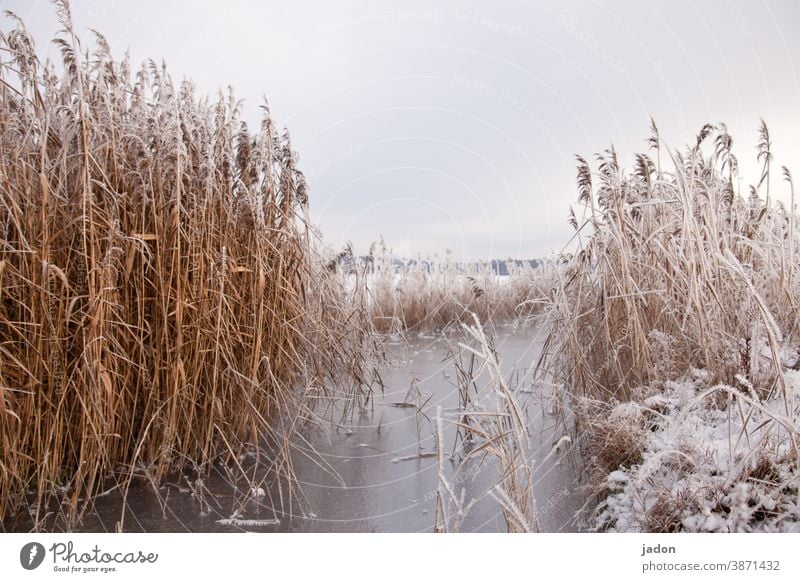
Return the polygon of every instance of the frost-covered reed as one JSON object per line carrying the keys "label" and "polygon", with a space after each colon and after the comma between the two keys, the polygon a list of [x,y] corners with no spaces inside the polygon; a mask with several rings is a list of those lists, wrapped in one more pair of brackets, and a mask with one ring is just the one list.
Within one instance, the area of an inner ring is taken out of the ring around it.
{"label": "frost-covered reed", "polygon": [[[402,259],[395,257],[382,240],[371,246],[369,254],[357,262],[365,274],[363,282],[368,290],[368,308],[375,328],[382,333],[406,332],[429,332],[458,327],[462,323],[472,324],[474,313],[482,323],[503,323],[527,318],[536,313],[542,298],[541,283],[552,269],[543,263],[530,261],[457,261],[450,255]],[[352,249],[347,249],[339,257],[352,257]],[[349,259],[344,261],[344,267],[354,270]]]}
{"label": "frost-covered reed", "polygon": [[[724,125],[702,127],[695,144],[681,152],[665,147],[653,123],[649,155],[636,155],[633,173],[624,173],[613,147],[598,155],[596,172],[585,159],[578,157],[578,189],[583,218],[571,217],[579,243],[548,300],[549,335],[539,369],[541,375],[564,386],[574,398],[578,430],[601,496],[609,492],[606,476],[620,470],[640,486],[631,493],[659,501],[646,508],[636,528],[656,530],[690,528],[699,521],[691,517],[703,508],[723,515],[738,503],[733,487],[757,479],[776,498],[797,497],[799,424],[796,371],[800,366],[798,327],[800,298],[798,224],[791,173],[781,168],[782,183],[774,180],[770,133],[762,121],[757,152],[762,171],[758,184],[741,193],[732,139]],[[691,442],[690,435],[710,432],[681,424],[688,418],[711,420],[707,410],[720,410],[727,416],[726,460],[703,461],[717,443]],[[739,529],[758,529],[761,524],[792,520],[790,506],[770,503],[765,511],[751,511],[749,523],[736,522]],[[701,374],[690,412],[674,398],[676,387]],[[682,489],[675,484],[704,481],[683,478],[692,473],[725,476],[712,487]],[[662,445],[665,427],[679,427],[685,439],[672,439],[668,453]],[[669,469],[673,477],[648,490],[649,477]],[[775,189],[784,187],[790,205],[776,201]],[[761,501],[748,497],[751,509]]]}

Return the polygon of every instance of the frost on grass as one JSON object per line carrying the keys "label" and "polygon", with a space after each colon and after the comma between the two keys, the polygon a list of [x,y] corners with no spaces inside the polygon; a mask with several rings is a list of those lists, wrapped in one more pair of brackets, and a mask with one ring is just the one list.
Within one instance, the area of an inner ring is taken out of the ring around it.
{"label": "frost on grass", "polygon": [[[596,156],[597,168],[578,156],[578,201],[570,221],[576,231],[574,248],[564,255],[565,269],[543,308],[550,329],[536,370],[549,381],[565,386],[575,406],[576,421],[593,491],[593,526],[602,531],[793,531],[798,524],[798,389],[800,313],[800,242],[794,184],[789,169],[782,168],[782,183],[774,181],[770,133],[762,120],[757,148],[761,179],[743,190],[732,139],[724,124],[702,126],[695,143],[678,150],[665,145],[653,121],[648,154],[636,154],[632,172],[626,172],[613,146]],[[775,199],[779,191],[789,205]]]}
{"label": "frost on grass", "polygon": [[639,439],[636,463],[609,470],[604,481],[606,498],[598,505],[593,521],[594,529],[610,531],[766,532],[800,532],[800,504],[798,462],[794,440],[800,427],[800,372],[789,370],[785,373],[790,408],[788,413],[783,398],[760,401],[750,400],[746,392],[724,385],[711,386],[706,372],[694,370],[678,382],[667,382],[659,393],[643,399],[641,404],[628,402],[614,407],[607,418],[628,433],[631,440]]}

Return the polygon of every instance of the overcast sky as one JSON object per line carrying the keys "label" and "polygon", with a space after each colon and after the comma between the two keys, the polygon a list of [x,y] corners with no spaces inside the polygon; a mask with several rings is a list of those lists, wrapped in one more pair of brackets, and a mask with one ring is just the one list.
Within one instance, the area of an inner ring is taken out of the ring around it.
{"label": "overcast sky", "polygon": [[[380,235],[400,254],[452,251],[456,257],[532,257],[559,250],[571,233],[565,218],[575,197],[573,153],[589,156],[614,142],[626,167],[631,167],[631,152],[644,151],[650,115],[672,146],[683,146],[705,122],[727,122],[745,173],[753,173],[758,119],[763,116],[772,131],[777,163],[789,166],[800,178],[800,2],[689,1],[529,2],[524,0],[448,1],[331,0],[271,1],[74,0],[72,10],[79,32],[91,27],[106,35],[117,57],[129,49],[135,64],[149,57],[165,60],[174,78],[192,77],[204,93],[232,84],[253,120],[262,95],[268,96],[277,124],[288,126],[310,183],[312,217],[334,247],[350,240],[361,253]],[[35,36],[40,53],[56,54],[49,40],[58,28],[51,5],[43,0],[0,0],[0,6],[21,16]]]}

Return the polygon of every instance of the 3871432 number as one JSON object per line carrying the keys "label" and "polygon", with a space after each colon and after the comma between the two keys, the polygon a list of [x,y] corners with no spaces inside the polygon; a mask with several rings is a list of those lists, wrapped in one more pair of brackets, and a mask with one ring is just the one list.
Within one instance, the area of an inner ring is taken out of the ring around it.
{"label": "3871432 number", "polygon": [[749,571],[753,570],[768,571],[776,571],[780,570],[780,561],[774,560],[764,560],[760,561],[756,560],[737,560],[730,562],[729,567],[730,571]]}

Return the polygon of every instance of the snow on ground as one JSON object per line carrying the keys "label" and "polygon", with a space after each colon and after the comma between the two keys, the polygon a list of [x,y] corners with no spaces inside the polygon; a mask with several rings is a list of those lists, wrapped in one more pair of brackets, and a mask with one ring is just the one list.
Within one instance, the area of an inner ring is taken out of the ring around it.
{"label": "snow on ground", "polygon": [[762,401],[744,386],[741,392],[727,386],[711,386],[706,371],[694,370],[679,382],[666,382],[664,388],[637,403],[623,403],[612,410],[610,418],[635,418],[646,430],[637,434],[643,435],[641,462],[629,468],[622,467],[607,474],[604,500],[599,505],[592,520],[595,529],[614,531],[763,532],[800,532],[800,503],[797,447],[800,435],[800,371],[785,371],[786,400],[779,387],[771,398]]}

